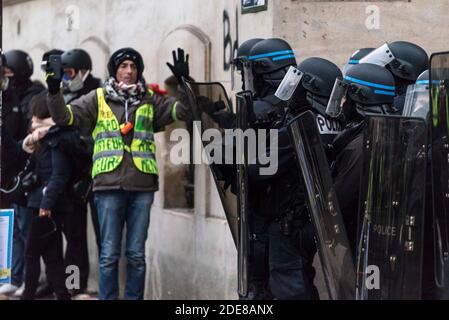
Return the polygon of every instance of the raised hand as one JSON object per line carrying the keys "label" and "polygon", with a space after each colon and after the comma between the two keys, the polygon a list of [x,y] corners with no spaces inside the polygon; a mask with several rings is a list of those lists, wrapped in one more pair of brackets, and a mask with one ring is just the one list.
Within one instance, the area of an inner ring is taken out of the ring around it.
{"label": "raised hand", "polygon": [[175,50],[172,51],[173,57],[173,65],[168,62],[166,63],[168,67],[169,67],[173,74],[177,79],[180,84],[182,83],[182,79],[183,77],[187,79],[189,78],[189,54],[185,55],[185,53],[183,49],[179,48],[178,47],[177,52],[177,54]]}

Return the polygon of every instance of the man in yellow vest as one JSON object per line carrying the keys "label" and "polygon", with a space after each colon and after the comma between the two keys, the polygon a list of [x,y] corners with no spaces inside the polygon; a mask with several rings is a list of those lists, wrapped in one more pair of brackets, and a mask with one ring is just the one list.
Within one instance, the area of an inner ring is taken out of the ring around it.
{"label": "man in yellow vest", "polygon": [[155,154],[154,128],[160,128],[178,119],[185,120],[189,118],[190,113],[187,107],[175,100],[148,89],[142,74],[144,65],[141,55],[133,48],[124,48],[113,53],[108,63],[109,77],[101,88],[95,90],[71,102],[66,106],[60,90],[60,79],[56,78],[56,72],[46,74],[49,91],[47,100],[53,120],[59,125],[76,125],[82,133],[91,132],[94,142],[92,176],[95,201],[99,217],[101,244],[99,286],[99,298],[105,300],[117,299],[119,294],[118,281],[118,263],[121,253],[121,241],[123,228],[126,223],[126,253],[127,261],[125,299],[143,299],[145,283],[146,264],[145,259],[145,246],[150,218],[150,210],[153,200],[154,192],[158,190],[158,170]]}

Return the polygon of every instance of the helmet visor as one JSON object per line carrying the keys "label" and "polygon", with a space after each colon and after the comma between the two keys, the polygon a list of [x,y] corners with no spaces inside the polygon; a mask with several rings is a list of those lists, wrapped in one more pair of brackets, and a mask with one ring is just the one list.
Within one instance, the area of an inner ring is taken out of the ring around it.
{"label": "helmet visor", "polygon": [[424,83],[420,84],[414,84],[408,86],[404,105],[403,116],[414,117],[419,117],[425,120],[427,120],[428,115],[429,111],[429,85]]}
{"label": "helmet visor", "polygon": [[359,63],[369,63],[378,65],[384,67],[388,64],[395,59],[395,58],[391,50],[388,45],[388,43],[386,43],[370,53],[361,59],[360,59]]}
{"label": "helmet visor", "polygon": [[335,118],[339,117],[342,112],[343,105],[345,101],[348,90],[348,84],[344,80],[337,78],[335,81],[332,92],[327,105],[326,112],[329,116]]}
{"label": "helmet visor", "polygon": [[255,92],[254,83],[254,76],[252,67],[252,63],[248,60],[244,59],[246,60],[242,60],[243,83],[243,89],[247,91]]}
{"label": "helmet visor", "polygon": [[291,66],[288,71],[284,77],[277,90],[275,93],[275,96],[284,101],[289,101],[292,96],[301,80],[303,76],[303,73],[295,67]]}
{"label": "helmet visor", "polygon": [[232,62],[231,67],[231,87],[232,91],[239,91],[243,90],[243,75],[242,64],[240,59],[236,59]]}

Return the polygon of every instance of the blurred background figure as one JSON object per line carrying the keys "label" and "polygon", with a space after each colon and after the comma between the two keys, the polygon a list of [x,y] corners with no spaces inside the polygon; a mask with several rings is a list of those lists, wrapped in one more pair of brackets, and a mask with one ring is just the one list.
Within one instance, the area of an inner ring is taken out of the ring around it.
{"label": "blurred background figure", "polygon": [[[37,94],[43,91],[45,88],[40,82],[30,80],[33,73],[33,63],[29,54],[21,50],[10,50],[4,53],[5,63],[4,73],[8,79],[8,85],[4,93],[4,104],[7,112],[2,115],[6,127],[5,129],[14,141],[18,141],[24,139],[31,121],[30,114],[30,100]],[[24,253],[27,234],[31,218],[31,212],[26,206],[26,200],[25,193],[21,192],[16,192],[10,200],[10,204],[14,209],[15,213],[14,218],[13,246],[12,265],[12,279],[11,284],[0,287],[0,294],[11,295],[16,294],[20,296],[23,290],[24,268]],[[7,167],[13,177],[24,168],[25,164],[24,159],[11,159],[8,161],[7,157],[1,160],[7,162],[2,165]]]}

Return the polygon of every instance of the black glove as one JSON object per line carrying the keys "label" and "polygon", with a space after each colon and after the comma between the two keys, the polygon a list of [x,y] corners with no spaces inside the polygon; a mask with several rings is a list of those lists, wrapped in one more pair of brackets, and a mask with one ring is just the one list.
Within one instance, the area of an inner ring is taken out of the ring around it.
{"label": "black glove", "polygon": [[61,80],[62,82],[61,76],[58,77],[58,74],[62,75],[62,69],[58,72],[56,72],[49,67],[47,67],[46,72],[45,78],[48,88],[49,93],[51,94],[55,94],[59,92],[61,87]]}
{"label": "black glove", "polygon": [[198,107],[200,112],[204,112],[210,116],[212,116],[222,110],[226,110],[227,107],[224,101],[220,100],[218,101],[212,101],[208,98],[203,96],[198,96],[197,99]]}
{"label": "black glove", "polygon": [[183,78],[189,79],[189,66],[188,62],[189,58],[189,54],[185,55],[184,50],[180,48],[177,49],[178,53],[178,55],[176,58],[176,51],[174,50],[172,51],[173,57],[173,65],[167,62],[166,64],[170,69],[178,81],[179,84],[182,84],[182,78],[185,77]]}

